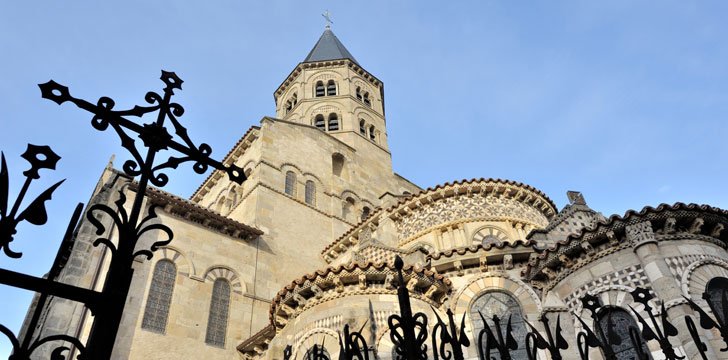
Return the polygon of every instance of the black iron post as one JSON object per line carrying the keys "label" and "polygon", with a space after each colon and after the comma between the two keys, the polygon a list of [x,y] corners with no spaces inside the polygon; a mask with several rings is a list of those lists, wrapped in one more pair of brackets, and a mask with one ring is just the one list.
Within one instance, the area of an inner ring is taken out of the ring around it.
{"label": "black iron post", "polygon": [[403,278],[402,271],[404,264],[403,260],[398,256],[396,256],[395,263],[395,267],[398,272],[398,299],[401,316],[396,314],[391,315],[388,319],[388,323],[390,330],[390,337],[395,347],[395,352],[404,359],[411,360],[427,360],[427,346],[425,343],[428,334],[427,327],[427,318],[425,314],[420,312],[413,315],[410,304],[409,293]]}
{"label": "black iron post", "polygon": [[[165,84],[163,96],[149,91],[144,99],[151,106],[137,106],[128,110],[113,110],[115,102],[107,97],[102,97],[94,104],[71,96],[68,88],[53,81],[39,85],[43,97],[59,104],[69,101],[78,107],[94,114],[91,125],[101,132],[111,127],[121,139],[121,145],[129,151],[133,158],[124,163],[123,170],[132,177],[141,176],[129,215],[124,209],[125,195],[120,193],[121,198],[116,204],[116,209],[100,204],[92,206],[87,213],[87,218],[97,229],[97,235],[104,234],[105,228],[94,216],[93,212],[101,212],[112,218],[119,231],[117,248],[109,239],[99,238],[94,244],[105,244],[112,255],[101,296],[104,306],[94,310],[94,321],[87,346],[90,359],[107,359],[111,356],[133,275],[132,263],[135,258],[141,256],[151,259],[155,250],[172,242],[173,234],[169,227],[159,224],[146,225],[148,221],[156,217],[154,206],[150,207],[147,216],[139,222],[144,197],[149,183],[162,188],[168,181],[168,176],[160,171],[169,168],[173,169],[186,162],[194,161],[193,170],[202,175],[210,166],[226,172],[231,180],[239,184],[246,179],[242,169],[234,165],[227,166],[209,157],[213,149],[207,144],[195,145],[188,136],[187,131],[176,119],[184,114],[183,106],[170,101],[175,89],[181,90],[182,81],[175,73],[162,71],[161,79]],[[168,239],[153,243],[150,248],[135,251],[138,240],[146,231],[157,230],[167,233]],[[155,165],[154,161],[159,152],[172,149],[184,155],[180,157],[170,156],[166,161]],[[157,112],[156,121],[141,125],[129,120],[125,116],[140,117]],[[128,131],[133,132],[147,150],[143,158]],[[174,140],[165,127],[166,119],[171,123],[181,143]]]}

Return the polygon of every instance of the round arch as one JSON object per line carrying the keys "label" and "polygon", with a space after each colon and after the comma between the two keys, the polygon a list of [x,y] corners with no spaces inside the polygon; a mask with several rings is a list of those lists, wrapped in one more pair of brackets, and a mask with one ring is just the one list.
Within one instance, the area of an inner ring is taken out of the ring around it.
{"label": "round arch", "polygon": [[313,347],[314,344],[319,345],[323,344],[328,353],[334,356],[338,355],[340,348],[338,344],[338,333],[328,328],[314,328],[304,334],[294,348],[291,358],[294,359],[298,358],[299,353],[302,359],[303,356],[309,348]]}
{"label": "round arch", "polygon": [[245,283],[240,280],[241,278],[236,271],[229,267],[224,265],[214,265],[206,270],[203,276],[204,282],[209,282],[214,283],[215,280],[219,278],[224,278],[230,283],[231,289],[234,292],[241,295],[247,291]]}
{"label": "round arch", "polygon": [[157,261],[165,260],[164,259],[172,261],[175,265],[177,269],[178,274],[183,275],[189,277],[196,275],[196,270],[194,266],[183,253],[182,251],[176,248],[170,246],[166,246],[155,251],[155,255],[160,255]]}

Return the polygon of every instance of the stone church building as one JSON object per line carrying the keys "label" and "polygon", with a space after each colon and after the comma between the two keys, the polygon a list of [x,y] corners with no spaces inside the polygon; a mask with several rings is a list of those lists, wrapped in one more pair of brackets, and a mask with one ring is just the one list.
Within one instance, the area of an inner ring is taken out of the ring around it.
{"label": "stone church building", "polygon": [[[397,254],[405,260],[404,279],[411,294],[413,310],[445,318],[446,309],[452,310],[458,323],[465,317],[466,334],[472,341],[465,358],[478,358],[474,337],[484,327],[478,313],[510,317],[517,341],[523,345],[527,321],[543,329],[540,316],[560,321],[571,348],[562,352],[566,359],[577,359],[576,334],[582,326],[573,315],[580,315],[587,323],[604,327],[610,317],[618,332],[638,323],[628,307],[636,305],[629,292],[639,285],[654,294],[656,311],[664,303],[668,318],[681,330],[671,343],[692,360],[699,356],[686,328],[684,315],[696,316],[683,298],[688,296],[709,312],[708,300],[720,306],[719,295],[704,301],[702,293],[719,294],[728,285],[728,212],[714,207],[690,204],[661,205],[606,218],[589,206],[580,192],[567,191],[568,204],[560,209],[540,190],[516,181],[484,178],[451,182],[424,189],[394,172],[388,144],[383,82],[364,68],[327,27],[308,55],[284,79],[274,93],[277,117],[262,117],[259,126],[250,127],[222,161],[243,168],[248,178],[241,186],[231,182],[219,171],[213,172],[188,199],[150,188],[145,206],[158,205],[158,221],[174,230],[174,240],[147,261],[136,261],[133,281],[115,347],[114,359],[282,359],[285,346],[292,345],[293,358],[301,360],[314,344],[323,344],[331,359],[339,356],[338,333],[346,324],[364,331],[373,359],[393,359],[393,346],[387,325],[388,315],[398,313],[394,259]],[[85,219],[79,226],[70,260],[60,278],[61,282],[100,290],[109,260],[104,247],[93,247],[96,228]],[[86,340],[92,321],[89,311],[78,303],[54,298],[36,332],[69,334]],[[121,191],[131,200],[137,184],[110,163],[104,170],[88,206],[101,203],[113,206]],[[726,358],[719,332],[699,329],[712,358]],[[581,296],[596,295],[606,307],[595,319],[582,308]],[[613,347],[619,358],[631,359],[635,351],[628,341]],[[139,245],[145,248],[165,235],[149,231]],[[655,360],[663,358],[655,340],[643,345]],[[100,218],[108,227],[105,236],[114,240],[117,235],[110,219]],[[591,350],[594,359],[603,358],[598,350]],[[515,358],[526,359],[524,351]]]}

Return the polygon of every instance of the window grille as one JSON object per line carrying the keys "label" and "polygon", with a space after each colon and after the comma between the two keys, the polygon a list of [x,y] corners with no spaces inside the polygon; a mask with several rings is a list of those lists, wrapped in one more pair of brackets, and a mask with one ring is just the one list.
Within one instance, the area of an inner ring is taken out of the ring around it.
{"label": "window grille", "polygon": [[336,85],[334,81],[332,80],[331,79],[328,83],[327,88],[327,94],[328,96],[332,96],[336,95]]}
{"label": "window grille", "polygon": [[210,345],[220,347],[225,347],[226,331],[228,316],[230,297],[230,286],[227,280],[219,278],[214,282],[208,321],[205,342]]}
{"label": "window grille", "polygon": [[165,260],[161,260],[155,265],[142,323],[141,328],[159,333],[164,334],[165,332],[174,286],[176,274],[176,266],[171,261]]}
{"label": "window grille", "polygon": [[291,171],[286,172],[285,185],[285,193],[292,196],[295,196],[295,188],[296,178],[295,174]]}
{"label": "window grille", "polygon": [[360,134],[364,136],[366,136],[366,131],[365,122],[364,120],[360,120]]}
{"label": "window grille", "polygon": [[315,201],[315,185],[313,181],[309,180],[306,182],[305,193],[305,202],[310,205],[314,205]]}
{"label": "window grille", "polygon": [[[608,344],[615,355],[615,359],[620,360],[629,360],[637,358],[637,354],[629,335],[629,327],[638,328],[637,324],[633,317],[625,310],[617,307],[609,307],[600,312],[597,316],[598,320],[598,324],[604,334],[607,334],[608,327],[612,328],[621,341],[617,343],[612,343]],[[651,360],[650,352],[642,339],[640,339],[641,345],[644,352]]]}
{"label": "window grille", "polygon": [[334,131],[339,130],[339,123],[337,115],[334,113],[333,113],[329,115],[328,130],[330,131]]}
{"label": "window grille", "polygon": [[[501,320],[500,324],[504,335],[505,334],[509,316],[511,319],[512,333],[519,346],[518,350],[511,351],[511,355],[513,359],[526,359],[527,357],[525,346],[523,346],[527,332],[527,328],[522,315],[521,307],[515,298],[506,292],[497,291],[487,291],[474,300],[471,304],[469,312],[474,334],[479,334],[484,327],[483,322],[478,312],[480,311],[488,322],[491,330],[495,331],[495,324],[491,321],[494,315],[498,316]],[[500,354],[496,351],[491,350],[490,355],[492,359],[500,360]]]}
{"label": "window grille", "polygon": [[326,129],[326,124],[323,115],[320,114],[315,117],[314,126],[320,130],[325,131]]}
{"label": "window grille", "polygon": [[322,81],[320,81],[316,83],[315,91],[315,95],[316,97],[320,97],[325,96],[325,89],[324,85]]}

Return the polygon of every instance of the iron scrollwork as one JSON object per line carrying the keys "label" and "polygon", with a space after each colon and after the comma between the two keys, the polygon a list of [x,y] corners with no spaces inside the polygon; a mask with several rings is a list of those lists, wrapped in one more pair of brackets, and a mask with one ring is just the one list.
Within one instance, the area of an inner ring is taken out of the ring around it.
{"label": "iron scrollwork", "polygon": [[[432,331],[432,348],[434,359],[438,360],[441,356],[443,360],[463,360],[464,358],[462,347],[466,347],[470,346],[470,342],[465,332],[465,316],[463,316],[458,334],[453,312],[448,308],[446,312],[448,316],[448,324],[445,324],[439,316],[434,308],[431,309],[437,318],[437,322]],[[440,335],[440,345],[437,344],[437,335],[439,329]],[[448,345],[450,346],[450,351],[445,347]]]}
{"label": "iron scrollwork", "polygon": [[[104,306],[96,311],[87,348],[92,358],[110,358],[133,275],[132,262],[138,255],[150,260],[157,249],[170,243],[173,238],[173,231],[165,225],[151,222],[157,217],[154,204],[147,211],[147,216],[140,220],[145,194],[149,183],[158,187],[164,187],[170,178],[162,170],[176,168],[182,163],[193,162],[192,169],[201,175],[211,167],[226,173],[231,181],[240,184],[247,178],[242,169],[234,164],[227,165],[211,158],[212,148],[207,144],[195,145],[188,136],[187,130],[178,120],[184,113],[184,107],[171,101],[175,90],[181,90],[183,81],[173,72],[162,71],[161,80],[165,85],[162,95],[151,91],[143,97],[149,106],[138,106],[124,110],[115,110],[115,102],[110,98],[101,96],[95,104],[72,96],[68,88],[52,80],[39,86],[42,96],[60,105],[69,102],[93,114],[91,125],[100,132],[112,128],[120,138],[122,146],[133,156],[122,165],[123,171],[133,178],[140,176],[130,211],[125,210],[126,196],[122,190],[115,204],[115,209],[104,204],[97,204],[90,207],[86,215],[90,223],[95,226],[97,236],[94,245],[104,244],[111,253],[111,260],[102,292]],[[155,230],[165,233],[167,239],[155,242],[147,249],[137,250],[137,243],[143,234]],[[118,231],[118,240],[115,245],[108,237],[101,237],[108,229],[96,218],[96,214],[104,214],[111,218]],[[156,121],[142,124],[131,121],[126,117],[142,117],[156,112]],[[169,156],[159,164],[155,164],[155,159],[160,151],[172,150],[183,155]],[[129,134],[135,134],[146,149],[145,156],[137,149],[136,140]],[[174,132],[181,141],[176,141],[164,125],[167,120],[171,123]]]}
{"label": "iron scrollwork", "polygon": [[340,347],[339,360],[351,360],[355,359],[360,360],[369,360],[369,355],[367,342],[361,332],[366,325],[366,321],[358,331],[350,332],[348,323],[344,327],[343,340],[340,333],[339,336],[339,345]]}
{"label": "iron scrollwork", "polygon": [[40,178],[39,169],[49,169],[54,170],[60,156],[54,153],[49,146],[40,146],[28,144],[27,150],[20,156],[30,163],[31,168],[23,173],[26,179],[15,201],[8,212],[9,184],[9,175],[4,154],[0,154],[1,161],[0,168],[0,247],[9,258],[20,258],[22,253],[10,250],[10,242],[14,241],[14,236],[17,232],[16,227],[20,222],[25,221],[34,225],[44,225],[47,221],[47,216],[45,208],[45,201],[50,200],[53,193],[65,180],[61,180],[44,191],[23,210],[18,214],[21,205],[32,181]]}
{"label": "iron scrollwork", "polygon": [[[677,360],[684,359],[684,356],[678,356],[670,342],[668,337],[673,337],[678,335],[678,329],[668,321],[664,303],[662,303],[660,316],[662,325],[662,331],[648,302],[655,297],[646,289],[642,288],[637,288],[630,293],[633,297],[634,301],[643,305],[645,311],[649,316],[653,327],[650,327],[646,321],[635,309],[630,306],[630,308],[635,315],[642,326],[641,334],[644,341],[657,340],[663,353],[668,360]],[[638,333],[636,329],[630,328],[630,334],[634,346],[638,353],[642,351],[642,349],[634,334]]]}
{"label": "iron scrollwork", "polygon": [[[492,319],[496,330],[496,334],[494,334],[482,313],[478,311],[484,326],[480,331],[478,335],[478,352],[480,359],[491,359],[490,352],[494,349],[498,351],[501,360],[511,360],[510,350],[518,350],[518,345],[512,333],[511,316],[509,316],[506,327],[505,338],[500,324],[500,320],[497,315],[493,315]],[[486,340],[484,345],[483,341],[484,336]]]}
{"label": "iron scrollwork", "polygon": [[529,360],[536,360],[537,349],[548,350],[551,356],[551,359],[557,360],[561,360],[562,356],[560,350],[568,349],[568,343],[562,335],[562,329],[560,323],[560,315],[557,317],[555,330],[553,333],[550,327],[548,318],[543,314],[540,319],[546,331],[547,337],[549,339],[545,339],[535,327],[527,321],[524,320],[531,330],[526,336],[526,347]]}

